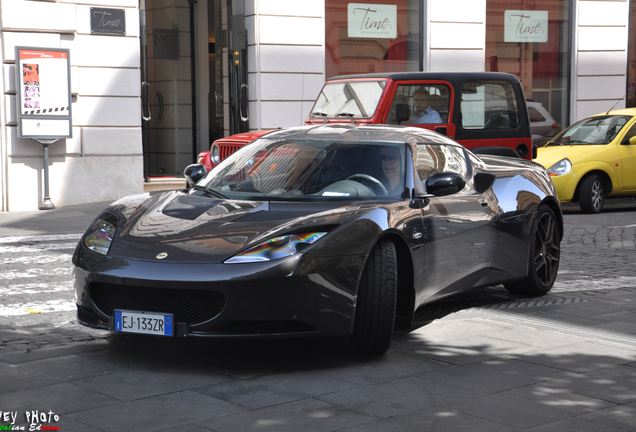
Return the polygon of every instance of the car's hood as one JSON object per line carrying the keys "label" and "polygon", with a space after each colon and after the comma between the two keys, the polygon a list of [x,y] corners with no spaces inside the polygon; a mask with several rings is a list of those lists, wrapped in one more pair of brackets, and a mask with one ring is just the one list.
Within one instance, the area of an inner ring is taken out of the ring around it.
{"label": "car's hood", "polygon": [[547,169],[564,158],[568,158],[573,164],[583,162],[587,160],[599,160],[599,154],[610,151],[616,147],[612,143],[605,145],[571,145],[555,146],[541,147],[537,149],[537,158],[533,160]]}
{"label": "car's hood", "polygon": [[319,231],[347,223],[370,210],[341,203],[242,201],[193,196],[177,191],[152,196],[146,195],[127,198],[116,202],[107,210],[117,215],[120,220],[116,235],[108,255],[143,260],[157,260],[158,254],[168,254],[162,261],[199,262],[221,262],[244,249],[281,235]]}

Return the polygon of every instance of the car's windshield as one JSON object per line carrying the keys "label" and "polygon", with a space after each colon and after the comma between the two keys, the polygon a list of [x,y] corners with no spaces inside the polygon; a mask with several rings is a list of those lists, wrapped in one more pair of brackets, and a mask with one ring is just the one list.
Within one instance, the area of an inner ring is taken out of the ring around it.
{"label": "car's windshield", "polygon": [[616,136],[624,125],[631,119],[631,116],[613,115],[607,115],[605,116],[598,116],[584,119],[574,124],[560,134],[551,141],[547,146],[572,145],[602,145],[610,143]]}
{"label": "car's windshield", "polygon": [[326,117],[331,118],[335,118],[349,115],[354,118],[370,118],[375,112],[385,87],[386,81],[370,81],[359,81],[327,83],[323,88],[311,112],[310,116],[314,118]]}
{"label": "car's windshield", "polygon": [[198,189],[205,188],[232,199],[249,200],[308,200],[315,201],[357,199],[373,199],[380,197],[399,198],[405,190],[405,144],[392,142],[382,143],[374,142],[319,140],[276,140],[263,138],[256,141],[238,151],[222,162],[197,184]]}

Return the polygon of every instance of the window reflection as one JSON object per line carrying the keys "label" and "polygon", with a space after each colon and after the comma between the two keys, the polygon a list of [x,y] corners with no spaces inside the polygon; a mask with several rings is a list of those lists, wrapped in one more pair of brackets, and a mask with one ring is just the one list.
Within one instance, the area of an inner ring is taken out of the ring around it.
{"label": "window reflection", "polygon": [[[420,16],[421,0],[365,0],[364,5],[378,5],[357,18],[364,17],[366,23],[382,22],[384,28],[390,26],[390,32],[379,31],[377,35],[371,33],[349,32],[349,3],[336,0],[325,0],[325,13],[326,77],[360,73],[415,71],[421,70],[421,41]],[[375,18],[393,5],[395,11],[386,16],[382,15],[380,21]],[[387,37],[394,33],[396,37]]]}

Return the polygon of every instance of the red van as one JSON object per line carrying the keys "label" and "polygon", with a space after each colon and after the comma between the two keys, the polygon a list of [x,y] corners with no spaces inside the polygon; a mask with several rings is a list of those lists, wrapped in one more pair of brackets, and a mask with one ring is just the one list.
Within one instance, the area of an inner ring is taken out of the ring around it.
{"label": "red van", "polygon": [[[334,123],[351,122],[357,124],[400,124],[430,129],[449,137],[477,153],[484,152],[510,154],[514,151],[521,158],[531,159],[537,155],[532,143],[531,126],[522,85],[517,77],[510,74],[495,72],[402,72],[338,76],[328,79],[304,124]],[[239,134],[217,140],[212,144],[210,152],[202,152],[197,161],[210,169],[238,148],[270,131],[264,130]]]}

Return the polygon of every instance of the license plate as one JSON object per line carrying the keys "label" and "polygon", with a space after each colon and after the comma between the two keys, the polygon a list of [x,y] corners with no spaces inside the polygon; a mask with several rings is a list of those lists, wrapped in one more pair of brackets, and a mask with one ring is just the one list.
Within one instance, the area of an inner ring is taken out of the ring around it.
{"label": "license plate", "polygon": [[164,336],[173,336],[173,314],[168,314],[154,313],[139,311],[115,310],[114,319],[114,330],[118,332],[122,332],[159,335]]}

